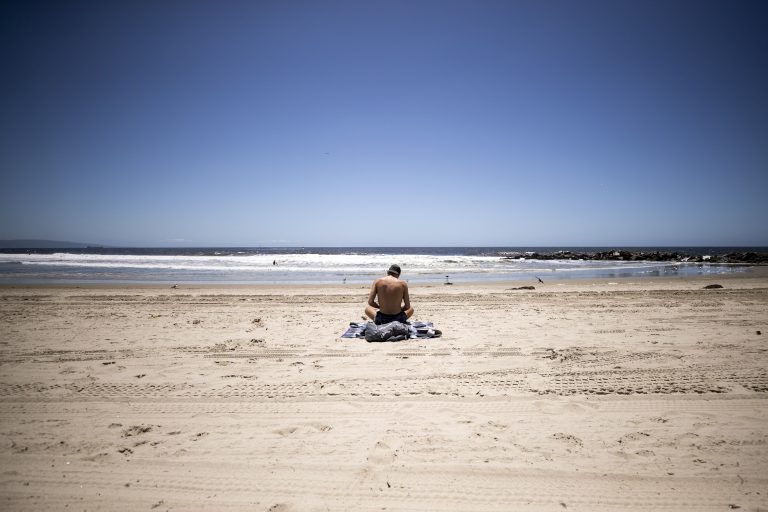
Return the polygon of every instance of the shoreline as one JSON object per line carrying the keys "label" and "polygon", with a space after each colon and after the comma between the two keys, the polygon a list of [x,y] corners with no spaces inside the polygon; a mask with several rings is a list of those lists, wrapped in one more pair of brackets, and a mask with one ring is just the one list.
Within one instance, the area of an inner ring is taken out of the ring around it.
{"label": "shoreline", "polygon": [[[578,289],[582,287],[617,286],[630,286],[634,288],[646,284],[655,286],[676,283],[694,286],[698,283],[711,284],[716,281],[747,282],[753,280],[759,281],[754,285],[759,285],[761,280],[768,279],[768,266],[751,266],[744,272],[717,274],[673,276],[642,276],[554,279],[542,274],[546,278],[544,285],[529,279],[525,281],[519,279],[476,281],[462,281],[446,285],[440,282],[428,283],[420,282],[408,283],[411,290],[431,290],[438,289],[443,291],[475,289],[488,287],[494,289],[507,287],[514,288],[529,284],[537,291],[553,291],[553,287]],[[368,289],[370,285],[365,283],[331,284],[284,283],[277,284],[257,283],[219,283],[209,282],[179,283],[134,282],[62,283],[54,282],[17,284],[0,282],[0,290],[15,289],[80,289],[84,290],[127,289],[166,290],[179,293],[185,290],[279,290],[299,292],[320,290],[341,292]]]}
{"label": "shoreline", "polygon": [[335,249],[325,253],[307,253],[300,250],[283,254],[233,251],[221,254],[213,248],[206,251],[162,250],[142,254],[120,251],[116,254],[40,254],[0,256],[0,285],[40,285],[111,286],[115,285],[252,286],[294,286],[317,285],[330,286],[343,283],[368,285],[393,261],[398,261],[405,270],[404,278],[414,285],[442,284],[446,281],[476,285],[506,281],[517,281],[519,286],[530,282],[535,286],[538,277],[548,280],[567,281],[571,280],[644,278],[648,276],[667,277],[713,275],[748,272],[763,265],[744,263],[632,260],[634,253],[615,251],[602,258],[587,261],[576,259],[576,253],[561,252],[548,259],[504,258],[479,248],[464,248],[456,256],[443,248],[419,251],[415,248],[399,248],[400,254],[374,253],[370,254],[348,253]]}

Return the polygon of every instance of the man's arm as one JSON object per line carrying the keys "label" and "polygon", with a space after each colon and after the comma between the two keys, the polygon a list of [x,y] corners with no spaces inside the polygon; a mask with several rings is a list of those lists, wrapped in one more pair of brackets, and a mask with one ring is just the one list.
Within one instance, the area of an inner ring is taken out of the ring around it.
{"label": "man's arm", "polygon": [[403,301],[404,305],[402,309],[404,311],[410,309],[410,301],[408,287],[407,283],[404,282],[403,295]]}
{"label": "man's arm", "polygon": [[368,305],[369,305],[374,308],[379,309],[381,309],[379,305],[375,300],[377,293],[377,286],[378,280],[372,284],[368,299]]}

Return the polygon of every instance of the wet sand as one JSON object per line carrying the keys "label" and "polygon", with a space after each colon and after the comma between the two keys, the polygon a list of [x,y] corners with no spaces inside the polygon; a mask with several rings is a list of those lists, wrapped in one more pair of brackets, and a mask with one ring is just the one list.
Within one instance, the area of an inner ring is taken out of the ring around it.
{"label": "wet sand", "polygon": [[[365,286],[57,286],[0,287],[0,502],[3,510],[504,510],[760,510],[768,506],[768,273],[761,267],[750,273],[708,277],[411,286],[416,320],[431,321],[445,334],[439,339],[376,344],[338,338],[350,321],[359,321],[369,289]],[[510,290],[523,284],[535,285],[535,290]],[[723,289],[702,289],[717,282]]]}

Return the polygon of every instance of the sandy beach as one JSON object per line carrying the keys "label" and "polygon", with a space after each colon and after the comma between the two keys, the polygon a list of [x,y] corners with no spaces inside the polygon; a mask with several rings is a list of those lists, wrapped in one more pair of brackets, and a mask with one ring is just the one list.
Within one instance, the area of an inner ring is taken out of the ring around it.
{"label": "sandy beach", "polygon": [[[411,286],[416,320],[433,321],[443,338],[378,344],[339,338],[350,321],[360,321],[368,286],[20,286],[0,287],[0,500],[2,510],[241,510],[274,511],[377,510],[574,511],[622,510],[755,511],[768,507],[768,274],[761,267],[747,273],[702,278],[630,279],[535,283],[535,290],[513,290],[520,282]],[[703,289],[716,282],[722,289]]]}

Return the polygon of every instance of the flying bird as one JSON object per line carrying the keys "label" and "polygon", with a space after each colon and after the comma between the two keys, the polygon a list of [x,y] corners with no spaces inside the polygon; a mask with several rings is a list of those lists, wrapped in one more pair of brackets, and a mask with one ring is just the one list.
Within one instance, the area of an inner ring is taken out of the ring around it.
{"label": "flying bird", "polygon": [[544,283],[538,276],[534,276],[537,278],[538,282],[543,284]]}

